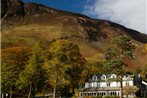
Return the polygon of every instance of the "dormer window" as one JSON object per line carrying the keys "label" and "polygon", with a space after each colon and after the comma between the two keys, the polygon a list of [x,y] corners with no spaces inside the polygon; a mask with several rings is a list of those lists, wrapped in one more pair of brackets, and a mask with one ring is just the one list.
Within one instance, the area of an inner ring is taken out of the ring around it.
{"label": "dormer window", "polygon": [[97,76],[95,74],[92,78],[93,81],[96,81],[97,80]]}
{"label": "dormer window", "polygon": [[117,75],[113,74],[112,73],[111,78],[116,78],[116,76]]}
{"label": "dormer window", "polygon": [[101,80],[106,80],[106,75],[103,74],[101,77]]}

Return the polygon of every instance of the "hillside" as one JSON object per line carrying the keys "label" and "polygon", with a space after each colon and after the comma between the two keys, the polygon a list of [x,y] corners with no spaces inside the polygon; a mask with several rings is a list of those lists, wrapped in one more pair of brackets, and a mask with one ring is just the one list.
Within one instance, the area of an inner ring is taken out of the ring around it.
{"label": "hillside", "polygon": [[126,61],[132,69],[145,64],[147,59],[147,54],[145,49],[145,44],[147,44],[147,35],[141,33],[134,30],[132,30],[120,25],[109,21],[96,19],[92,19],[92,18],[82,15],[55,9],[47,7],[43,5],[31,3],[24,3],[18,0],[2,0],[2,12],[1,10],[2,15],[1,20],[2,18],[2,48],[4,48],[16,46],[29,46],[31,47],[37,40],[41,40],[43,44],[44,47],[48,47],[49,43],[57,39],[65,39],[69,40],[78,45],[79,45],[82,55],[88,60],[90,60],[103,59],[103,55],[105,50],[108,46],[111,41],[115,36],[122,35],[126,35],[132,39],[134,44],[136,47],[135,53],[137,58],[133,62],[131,61]]}

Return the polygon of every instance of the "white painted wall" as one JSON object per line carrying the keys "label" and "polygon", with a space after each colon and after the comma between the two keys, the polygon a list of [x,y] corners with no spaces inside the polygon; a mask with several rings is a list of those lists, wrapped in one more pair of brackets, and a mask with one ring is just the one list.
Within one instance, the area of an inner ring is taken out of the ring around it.
{"label": "white painted wall", "polygon": [[100,82],[100,87],[107,87],[107,82]]}
{"label": "white painted wall", "polygon": [[89,88],[89,83],[87,81],[85,84],[85,88]]}
{"label": "white painted wall", "polygon": [[95,87],[93,88],[97,87],[97,82],[93,82],[92,85],[92,87]]}
{"label": "white painted wall", "polygon": [[118,87],[118,82],[111,82],[110,85],[110,87]]}
{"label": "white painted wall", "polygon": [[[109,87],[106,85],[110,82],[110,87],[120,87],[120,82],[114,81],[112,82],[108,81],[107,80],[106,76],[104,73],[101,77],[102,80],[104,80],[104,82],[88,82],[90,83],[86,82],[85,84],[85,88],[90,88],[103,87]],[[134,86],[133,81],[133,80],[132,76],[127,75],[129,76],[124,76],[123,79],[123,86]],[[93,81],[97,81],[97,76],[95,75],[93,75],[92,79]],[[114,74],[112,74],[110,78],[116,78],[116,75]]]}
{"label": "white painted wall", "polygon": [[128,80],[130,81],[123,81],[123,86],[133,86],[134,84],[133,85],[133,80]]}
{"label": "white painted wall", "polygon": [[[108,87],[107,84],[109,82],[92,82],[90,83],[86,82],[85,84],[85,88],[90,88],[90,87],[94,88],[98,87]],[[134,80],[131,80],[127,81],[123,81],[123,86],[134,86],[133,81]],[[119,82],[113,81],[115,82],[110,82],[110,87],[120,87],[120,82]],[[98,85],[99,83],[99,86]]]}

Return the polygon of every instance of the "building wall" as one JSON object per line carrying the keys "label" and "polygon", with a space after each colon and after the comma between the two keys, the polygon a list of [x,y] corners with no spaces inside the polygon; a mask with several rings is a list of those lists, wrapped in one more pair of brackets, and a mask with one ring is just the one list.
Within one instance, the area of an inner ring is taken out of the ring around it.
{"label": "building wall", "polygon": [[[85,88],[90,88],[103,87],[120,87],[120,82],[112,81],[114,82],[105,81],[107,82],[86,82],[85,84]],[[123,81],[123,86],[134,86],[133,80],[128,80],[130,81]]]}
{"label": "building wall", "polygon": [[[114,80],[112,81],[113,80],[109,81],[109,79],[117,78],[116,77],[114,73],[114,75],[112,74],[111,76],[107,76],[107,78],[104,74],[100,76],[98,75],[93,75],[93,77],[88,80],[85,84],[85,86],[81,92],[79,92],[79,96],[81,96],[80,98],[84,98],[83,96],[100,96],[111,95],[115,95],[120,96],[121,92],[120,94],[120,82],[118,82]],[[139,83],[138,86],[139,84],[139,89],[143,90],[141,91],[142,95],[141,93],[142,96],[147,96],[147,83],[143,82],[142,84],[141,81],[136,81],[138,82],[136,83],[135,83],[135,79],[137,79],[131,76],[133,75],[128,76],[130,75],[127,75],[123,77],[123,86],[136,86],[136,84],[138,83]],[[136,94],[133,94],[129,95],[129,98],[133,98],[135,95]],[[146,88],[144,87],[145,85],[146,87]],[[123,96],[126,97],[126,95]]]}
{"label": "building wall", "polygon": [[97,96],[105,96],[109,95],[116,96],[120,96],[120,91],[89,91],[85,92],[80,92],[79,94],[79,98],[84,98],[86,96],[94,96],[92,97]]}

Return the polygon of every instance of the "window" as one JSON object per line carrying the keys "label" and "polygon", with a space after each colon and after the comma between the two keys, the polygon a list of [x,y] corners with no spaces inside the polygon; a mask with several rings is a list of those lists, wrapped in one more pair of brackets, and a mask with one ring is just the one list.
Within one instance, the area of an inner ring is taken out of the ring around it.
{"label": "window", "polygon": [[87,96],[89,94],[86,93],[83,95]]}
{"label": "window", "polygon": [[102,80],[106,80],[106,75],[102,75],[101,78]]}
{"label": "window", "polygon": [[103,97],[105,95],[107,94],[104,92],[101,93]]}
{"label": "window", "polygon": [[96,93],[94,93],[94,96],[96,96]]}
{"label": "window", "polygon": [[92,78],[93,81],[96,81],[97,80],[97,76],[95,74]]}
{"label": "window", "polygon": [[114,92],[109,93],[112,95],[116,95],[116,94],[115,90]]}
{"label": "window", "polygon": [[129,84],[130,83],[126,82],[126,86],[129,86]]}
{"label": "window", "polygon": [[81,93],[81,97],[82,96],[85,94]]}
{"label": "window", "polygon": [[97,96],[99,96],[99,93],[97,93]]}
{"label": "window", "polygon": [[97,87],[100,87],[100,83],[99,84],[98,82]]}
{"label": "window", "polygon": [[116,78],[116,76],[117,75],[113,74],[112,73],[111,78]]}
{"label": "window", "polygon": [[119,97],[119,92],[117,94]]}
{"label": "window", "polygon": [[92,85],[93,87],[97,87],[97,83],[95,82],[93,82]]}
{"label": "window", "polygon": [[102,97],[104,95],[103,91],[102,93]]}
{"label": "window", "polygon": [[108,82],[107,85],[107,87],[110,87],[110,82]]}
{"label": "window", "polygon": [[92,88],[92,83],[88,86],[91,88]]}
{"label": "window", "polygon": [[89,88],[89,83],[85,83],[85,88]]}

